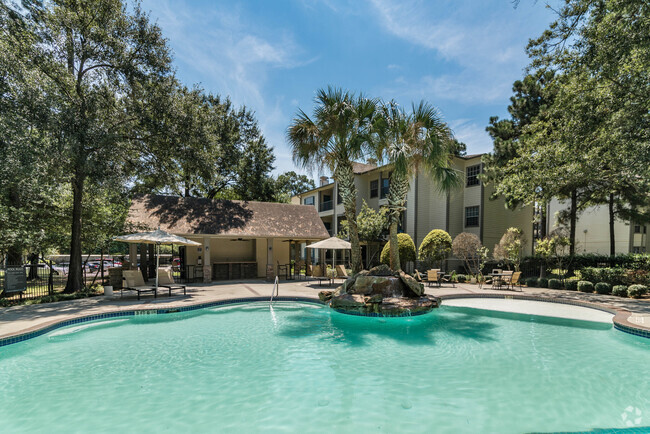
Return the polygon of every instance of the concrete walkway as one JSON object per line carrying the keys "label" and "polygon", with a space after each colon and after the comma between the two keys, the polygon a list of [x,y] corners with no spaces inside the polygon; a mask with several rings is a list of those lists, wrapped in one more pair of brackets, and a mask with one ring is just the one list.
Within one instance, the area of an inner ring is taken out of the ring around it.
{"label": "concrete walkway", "polygon": [[[273,285],[261,280],[233,281],[215,284],[199,284],[188,287],[187,296],[175,291],[171,297],[164,291],[159,291],[157,299],[145,294],[140,301],[125,291],[124,297],[119,297],[119,292],[111,299],[102,296],[54,303],[0,308],[0,340],[33,332],[68,320],[102,314],[137,310],[170,309],[186,307],[227,300],[264,297],[270,298]],[[458,284],[454,287],[449,286],[426,288],[426,292],[447,300],[461,298],[519,298],[554,302],[592,307],[607,311],[614,315],[614,323],[620,328],[631,327],[646,337],[650,337],[650,299],[635,300],[595,294],[533,288],[524,288],[522,292],[487,289],[479,289],[477,285],[465,284]],[[281,283],[279,295],[285,297],[298,297],[318,300],[318,291],[329,288],[325,283],[322,287],[315,281],[287,281]],[[478,301],[475,306],[490,309],[489,302],[482,307]]]}

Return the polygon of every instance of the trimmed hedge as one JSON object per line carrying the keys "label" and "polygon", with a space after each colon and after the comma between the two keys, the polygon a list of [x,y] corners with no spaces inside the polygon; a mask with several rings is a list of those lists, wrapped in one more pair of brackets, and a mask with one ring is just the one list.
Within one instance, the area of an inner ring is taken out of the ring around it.
{"label": "trimmed hedge", "polygon": [[525,280],[527,288],[528,287],[537,287],[538,282],[538,278],[534,277],[530,277]]}
{"label": "trimmed hedge", "polygon": [[578,289],[578,281],[573,279],[569,280],[566,280],[564,286],[566,290],[577,291]]}
{"label": "trimmed hedge", "polygon": [[612,295],[620,297],[627,297],[628,295],[628,287],[625,285],[617,285],[613,287],[612,291]]}
{"label": "trimmed hedge", "polygon": [[546,278],[539,278],[537,284],[538,287],[541,288],[548,288],[548,279]]}
{"label": "trimmed hedge", "polygon": [[551,278],[552,279],[548,279],[548,288],[553,289],[560,289],[562,288],[562,284],[560,280],[559,279]]}
{"label": "trimmed hedge", "polygon": [[612,286],[608,283],[604,282],[599,282],[594,286],[595,290],[598,294],[610,294],[612,290]]}
{"label": "trimmed hedge", "polygon": [[594,286],[592,282],[588,281],[580,280],[582,281],[578,281],[577,287],[579,292],[589,293],[593,293],[594,291]]}
{"label": "trimmed hedge", "polygon": [[[397,235],[398,239],[398,248],[400,265],[404,266],[408,261],[415,261],[416,257],[416,250],[415,245],[411,237],[405,233],[400,233]],[[390,264],[390,240],[384,246],[381,252],[380,259],[381,263],[386,264]]]}
{"label": "trimmed hedge", "polygon": [[645,295],[648,291],[648,287],[644,285],[637,284],[635,285],[631,285],[628,289],[628,296],[634,298],[639,298],[643,295]]}

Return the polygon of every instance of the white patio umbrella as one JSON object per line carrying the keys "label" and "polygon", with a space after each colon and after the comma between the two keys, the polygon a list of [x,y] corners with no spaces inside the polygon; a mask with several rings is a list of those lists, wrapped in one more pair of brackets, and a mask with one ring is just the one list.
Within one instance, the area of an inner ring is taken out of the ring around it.
{"label": "white patio umbrella", "polygon": [[[347,250],[351,249],[351,244],[347,241],[344,240],[337,237],[330,237],[330,238],[308,245],[307,248],[322,249],[343,250]],[[333,256],[333,267],[334,265],[334,254]]]}
{"label": "white patio umbrella", "polygon": [[156,244],[156,290],[158,287],[159,250],[160,244],[172,244],[196,246],[200,246],[200,243],[166,232],[160,229],[154,231],[129,234],[115,237],[114,240],[128,243],[145,244]]}

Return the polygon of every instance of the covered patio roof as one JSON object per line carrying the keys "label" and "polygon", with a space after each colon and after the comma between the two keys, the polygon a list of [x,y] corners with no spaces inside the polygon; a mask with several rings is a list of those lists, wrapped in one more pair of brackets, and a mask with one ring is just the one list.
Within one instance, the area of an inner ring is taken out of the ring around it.
{"label": "covered patio roof", "polygon": [[247,201],[214,200],[202,198],[183,197],[159,195],[146,195],[133,199],[127,221],[135,226],[150,229],[160,228],[171,233],[186,235],[206,235],[222,237],[253,238],[285,238],[297,240],[320,240],[330,237],[314,206]]}

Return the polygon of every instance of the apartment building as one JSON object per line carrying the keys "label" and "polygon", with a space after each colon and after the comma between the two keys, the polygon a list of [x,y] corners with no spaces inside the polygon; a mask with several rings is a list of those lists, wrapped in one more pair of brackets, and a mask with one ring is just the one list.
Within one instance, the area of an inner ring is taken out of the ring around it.
{"label": "apartment building", "polygon": [[[453,237],[462,232],[470,232],[476,234],[485,246],[492,250],[509,227],[519,227],[524,233],[527,241],[524,254],[532,254],[533,232],[533,208],[529,207],[515,210],[506,209],[504,199],[491,200],[492,186],[485,186],[478,176],[482,172],[483,166],[481,160],[483,154],[454,157],[453,167],[462,174],[462,185],[449,193],[442,193],[432,179],[426,173],[418,173],[411,181],[407,199],[406,210],[402,217],[401,231],[409,234],[413,239],[417,247],[432,229],[443,229]],[[328,231],[333,235],[337,234],[341,223],[345,218],[343,206],[341,202],[336,183],[323,176],[319,187],[303,193],[292,200],[297,203],[315,206]],[[389,187],[391,167],[387,165],[378,167],[373,164],[355,163],[353,168],[355,175],[355,184],[358,190],[357,211],[359,211],[364,199],[372,209],[378,209],[385,205]]]}
{"label": "apartment building", "polygon": [[[609,208],[605,205],[590,207],[579,213],[576,225],[576,253],[591,253],[609,255],[610,249]],[[650,252],[650,240],[647,235],[648,225],[616,219],[614,224],[615,244],[615,254],[636,253],[643,253]],[[553,199],[550,203],[548,209],[547,229],[551,231],[559,226],[558,217],[561,212],[569,209],[569,202]]]}

